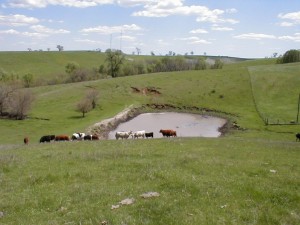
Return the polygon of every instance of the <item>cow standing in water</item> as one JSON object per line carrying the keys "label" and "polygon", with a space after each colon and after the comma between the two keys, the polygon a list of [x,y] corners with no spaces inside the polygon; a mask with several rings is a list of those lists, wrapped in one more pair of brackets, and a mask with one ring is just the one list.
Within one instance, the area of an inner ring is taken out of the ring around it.
{"label": "cow standing in water", "polygon": [[29,143],[29,139],[30,138],[26,137],[24,139],[24,144],[28,145],[27,144]]}

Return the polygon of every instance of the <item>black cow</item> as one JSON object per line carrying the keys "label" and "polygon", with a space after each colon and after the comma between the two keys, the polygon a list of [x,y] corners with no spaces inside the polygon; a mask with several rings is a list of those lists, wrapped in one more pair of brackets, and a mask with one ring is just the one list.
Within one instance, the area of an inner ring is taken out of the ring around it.
{"label": "black cow", "polygon": [[149,133],[145,133],[145,137],[148,138],[149,137],[153,138],[154,136],[153,132],[147,132]]}
{"label": "black cow", "polygon": [[55,139],[55,135],[44,135],[46,136],[42,136],[40,139],[40,143],[46,142],[50,142]]}
{"label": "black cow", "polygon": [[85,135],[84,138],[84,140],[99,140],[99,137],[96,135]]}
{"label": "black cow", "polygon": [[297,133],[296,136],[296,141],[298,141],[299,140],[300,142],[300,133]]}

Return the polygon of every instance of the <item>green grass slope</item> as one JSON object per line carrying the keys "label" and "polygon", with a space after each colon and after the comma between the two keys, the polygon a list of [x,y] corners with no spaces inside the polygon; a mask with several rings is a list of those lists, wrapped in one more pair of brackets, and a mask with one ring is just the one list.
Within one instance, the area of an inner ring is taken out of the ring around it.
{"label": "green grass slope", "polygon": [[104,63],[105,58],[105,54],[97,52],[73,51],[65,52],[0,52],[0,69],[2,69],[8,73],[13,73],[22,76],[28,73],[32,74],[35,79],[42,78],[47,79],[57,75],[65,73],[65,67],[68,63],[72,62],[76,62],[83,68],[99,68],[100,65]]}
{"label": "green grass slope", "polygon": [[[227,65],[221,70],[212,70],[149,74],[88,82],[32,88],[35,100],[29,119],[22,121],[0,119],[0,224],[101,224],[104,220],[111,224],[282,224],[300,224],[300,171],[299,142],[295,142],[295,133],[300,131],[299,125],[265,126],[257,111],[274,118],[278,115],[290,116],[281,109],[283,98],[288,103],[295,101],[286,99],[297,93],[298,72],[299,64],[277,65],[271,60],[259,60]],[[115,115],[130,105],[149,104],[172,104],[178,106],[193,106],[219,111],[245,129],[231,132],[220,138],[184,138],[141,140],[104,140],[92,142],[79,142],[39,144],[38,139],[45,134],[71,134],[78,131],[84,131],[88,126]],[[92,86],[100,93],[99,105],[83,119],[74,109],[76,104]],[[141,88],[146,86],[156,87],[162,95],[143,95],[132,92],[131,86]],[[111,207],[126,198],[135,198],[134,203],[112,210]],[[150,191],[158,192],[161,196],[142,200],[140,195]],[[30,144],[26,147],[22,143],[24,136],[29,136]],[[288,112],[292,110],[293,104],[285,105]],[[280,102],[276,96],[283,96]]]}
{"label": "green grass slope", "polygon": [[251,76],[251,80],[253,88],[254,97],[261,115],[271,123],[289,123],[292,121],[296,121],[297,116],[298,102],[300,91],[300,63],[294,63],[292,64],[284,64],[264,66],[255,66],[249,67],[249,72]]}
{"label": "green grass slope", "polygon": [[[0,169],[1,173],[0,192],[0,210],[4,215],[0,220],[0,224],[101,224],[104,220],[111,224],[175,224],[208,224],[299,224],[300,220],[300,169],[299,146],[297,142],[239,138],[179,138],[169,139],[81,142],[69,143],[35,144],[0,151]],[[112,210],[112,206],[120,205],[121,200],[134,198],[134,203]],[[161,196],[145,199],[139,196],[148,192],[158,192]]]}

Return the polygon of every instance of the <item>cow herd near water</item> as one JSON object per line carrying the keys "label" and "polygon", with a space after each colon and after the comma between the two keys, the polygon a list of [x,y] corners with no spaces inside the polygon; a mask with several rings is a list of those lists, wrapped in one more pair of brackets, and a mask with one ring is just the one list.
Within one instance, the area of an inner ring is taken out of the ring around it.
{"label": "cow herd near water", "polygon": [[[99,140],[99,137],[96,135],[87,134],[83,133],[73,133],[71,137],[67,135],[45,135],[41,137],[39,142],[42,143],[54,141],[61,141],[90,140]],[[127,139],[132,136],[132,139],[145,138],[154,138],[154,132],[147,132],[144,130],[140,130],[142,131],[134,131],[136,132],[130,131],[118,131],[115,133],[115,137],[117,140],[120,139]],[[177,137],[177,135],[176,131],[172,130],[165,130],[161,129],[159,132],[164,136],[162,137]],[[28,144],[29,141],[27,136],[25,139],[24,137],[24,144]]]}
{"label": "cow herd near water", "polygon": [[[86,140],[99,140],[99,137],[96,135],[87,134],[83,133],[74,133],[71,137],[71,138],[67,135],[57,135],[59,136],[51,135],[45,135],[41,137],[39,142],[41,143],[55,141],[65,141]],[[120,131],[116,132],[115,137],[117,140],[120,139],[127,139],[131,136],[133,139],[144,138],[153,138],[155,133],[151,132],[147,132],[143,130],[141,131],[135,131],[137,132],[129,131]],[[158,132],[160,133],[165,137],[177,137],[177,135],[176,131],[172,130],[164,130],[162,129]],[[25,136],[24,140],[24,144],[29,144],[29,138]],[[300,141],[300,133],[296,133],[296,141]]]}

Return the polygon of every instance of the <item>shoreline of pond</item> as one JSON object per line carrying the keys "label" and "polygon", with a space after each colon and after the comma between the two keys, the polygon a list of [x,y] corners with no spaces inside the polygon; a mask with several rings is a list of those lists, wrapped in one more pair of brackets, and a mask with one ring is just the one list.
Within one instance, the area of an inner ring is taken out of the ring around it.
{"label": "shoreline of pond", "polygon": [[111,118],[106,119],[94,124],[87,128],[87,133],[90,133],[99,136],[100,139],[105,140],[109,139],[109,133],[117,128],[121,123],[125,123],[141,114],[146,113],[164,113],[168,112],[187,113],[221,118],[227,120],[222,127],[219,127],[218,131],[221,133],[220,138],[226,134],[231,130],[245,130],[239,126],[238,126],[236,122],[232,122],[232,118],[238,116],[233,114],[224,112],[217,110],[213,110],[205,108],[201,108],[194,106],[176,106],[169,104],[144,104],[146,105],[138,106],[131,105],[126,108],[115,116]]}

